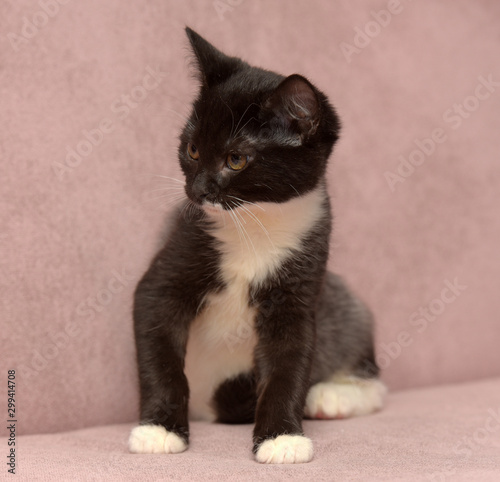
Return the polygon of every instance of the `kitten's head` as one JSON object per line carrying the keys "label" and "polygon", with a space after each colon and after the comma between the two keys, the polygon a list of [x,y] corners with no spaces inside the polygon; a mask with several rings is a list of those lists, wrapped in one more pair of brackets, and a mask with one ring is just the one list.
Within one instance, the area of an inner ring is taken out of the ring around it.
{"label": "kitten's head", "polygon": [[214,205],[230,210],[242,202],[270,202],[281,203],[310,191],[317,187],[324,175],[329,155],[337,138],[340,126],[337,116],[324,95],[302,76],[295,74],[287,77],[249,65],[238,58],[226,56],[191,29],[185,28],[195,55],[201,83],[200,93],[193,106],[193,110],[180,138],[179,155],[181,167],[186,177],[186,192],[190,200],[199,205],[210,207]]}

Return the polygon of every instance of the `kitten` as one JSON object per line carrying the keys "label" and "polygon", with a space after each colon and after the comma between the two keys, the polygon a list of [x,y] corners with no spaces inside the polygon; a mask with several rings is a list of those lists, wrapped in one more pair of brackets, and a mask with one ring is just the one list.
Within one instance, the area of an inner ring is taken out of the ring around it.
{"label": "kitten", "polygon": [[340,122],[325,96],[306,79],[296,74],[286,77],[252,66],[237,58],[224,55],[191,29],[186,28],[199,70],[201,89],[180,139],[179,159],[186,181],[187,202],[177,214],[163,248],[157,254],[135,291],[134,319],[141,392],[141,424],[132,430],[128,444],[132,453],[178,453],[187,449],[189,436],[188,417],[227,423],[254,423],[253,448],[257,461],[265,463],[300,463],[312,460],[312,441],[303,435],[302,417],[331,419],[371,413],[382,406],[385,389],[377,377],[370,312],[346,287],[338,276],[326,271],[331,223],[330,203],[325,180],[326,163],[339,134]]}

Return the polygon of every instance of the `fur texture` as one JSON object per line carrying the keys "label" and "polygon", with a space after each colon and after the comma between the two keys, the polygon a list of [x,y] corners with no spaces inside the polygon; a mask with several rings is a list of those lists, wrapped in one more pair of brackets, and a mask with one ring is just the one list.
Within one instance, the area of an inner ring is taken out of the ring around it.
{"label": "fur texture", "polygon": [[[135,452],[158,450],[171,453],[189,442],[188,416],[228,423],[254,422],[253,449],[259,463],[301,463],[312,459],[312,443],[302,432],[302,417],[333,418],[368,413],[381,407],[384,390],[377,378],[378,372],[373,353],[372,318],[367,308],[351,294],[339,277],[326,271],[331,225],[330,203],[324,179],[327,162],[341,126],[325,95],[299,74],[287,77],[250,66],[238,58],[227,57],[190,29],[186,29],[196,58],[201,88],[191,115],[180,137],[179,160],[186,179],[187,202],[180,207],[164,244],[138,286],[135,294],[134,321],[141,391],[141,425],[132,432],[130,446]],[[157,441],[148,443],[149,435]]]}

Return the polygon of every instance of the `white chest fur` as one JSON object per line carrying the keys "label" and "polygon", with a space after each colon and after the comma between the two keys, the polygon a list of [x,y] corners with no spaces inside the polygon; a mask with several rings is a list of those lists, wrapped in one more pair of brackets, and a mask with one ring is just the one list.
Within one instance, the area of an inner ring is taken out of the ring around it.
{"label": "white chest fur", "polygon": [[249,307],[248,297],[250,285],[258,285],[277,269],[300,245],[301,239],[323,215],[324,189],[320,188],[306,195],[281,204],[263,203],[256,205],[247,204],[231,213],[214,208],[206,209],[215,224],[213,234],[220,243],[222,276],[226,286],[222,292],[208,297],[206,307],[193,323],[189,335],[185,365],[185,371],[190,387],[190,417],[195,419],[213,420],[216,416],[209,404],[215,389],[225,380],[252,369],[253,351],[257,340],[254,328],[255,309]]}

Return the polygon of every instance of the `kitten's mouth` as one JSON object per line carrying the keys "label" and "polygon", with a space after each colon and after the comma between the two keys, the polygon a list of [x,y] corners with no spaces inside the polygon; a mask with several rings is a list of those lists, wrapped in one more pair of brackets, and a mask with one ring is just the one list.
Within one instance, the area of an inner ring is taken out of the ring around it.
{"label": "kitten's mouth", "polygon": [[224,212],[225,211],[223,207],[220,203],[210,203],[204,202],[201,207],[204,211],[209,214],[220,214]]}

